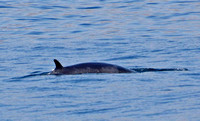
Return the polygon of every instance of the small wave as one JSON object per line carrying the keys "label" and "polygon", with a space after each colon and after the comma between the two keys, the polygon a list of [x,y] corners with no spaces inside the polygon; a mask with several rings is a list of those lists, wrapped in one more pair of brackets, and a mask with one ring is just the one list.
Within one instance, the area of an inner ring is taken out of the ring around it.
{"label": "small wave", "polygon": [[[42,73],[38,71],[38,72],[32,72],[30,75],[26,75],[27,76],[17,77],[22,79],[22,78],[34,77],[34,76],[42,76],[42,75],[48,75],[49,72],[42,72]],[[38,72],[39,72],[39,73]]]}
{"label": "small wave", "polygon": [[80,7],[76,9],[99,9],[103,7],[98,6],[94,6],[92,7]]}
{"label": "small wave", "polygon": [[16,8],[12,6],[4,6],[0,5],[0,8]]}
{"label": "small wave", "polygon": [[126,56],[114,58],[107,59],[104,61],[108,61],[119,60],[123,60],[132,59],[145,58],[147,56],[134,55],[136,56]]}
{"label": "small wave", "polygon": [[23,80],[21,79],[24,79],[37,76],[49,75],[49,72],[45,72],[35,71],[36,72],[32,72],[31,74],[23,76],[10,78],[10,79],[6,81],[8,82],[18,82]]}

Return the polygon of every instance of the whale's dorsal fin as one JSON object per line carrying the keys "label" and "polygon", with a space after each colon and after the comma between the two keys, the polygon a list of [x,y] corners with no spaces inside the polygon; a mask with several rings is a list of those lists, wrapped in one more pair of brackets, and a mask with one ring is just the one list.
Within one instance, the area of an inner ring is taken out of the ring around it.
{"label": "whale's dorsal fin", "polygon": [[55,59],[54,58],[54,62],[56,66],[55,70],[56,69],[62,69],[63,67],[59,61]]}

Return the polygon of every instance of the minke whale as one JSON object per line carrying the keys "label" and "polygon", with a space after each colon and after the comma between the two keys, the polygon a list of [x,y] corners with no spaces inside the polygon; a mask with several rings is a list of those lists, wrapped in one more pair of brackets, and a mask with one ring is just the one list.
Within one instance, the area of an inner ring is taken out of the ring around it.
{"label": "minke whale", "polygon": [[95,62],[83,63],[78,64],[65,67],[63,67],[59,61],[55,59],[54,60],[54,61],[56,68],[48,74],[53,75],[61,75],[65,74],[68,75],[77,74],[94,73],[129,73],[133,72],[133,71],[120,66],[106,63],[99,63]]}

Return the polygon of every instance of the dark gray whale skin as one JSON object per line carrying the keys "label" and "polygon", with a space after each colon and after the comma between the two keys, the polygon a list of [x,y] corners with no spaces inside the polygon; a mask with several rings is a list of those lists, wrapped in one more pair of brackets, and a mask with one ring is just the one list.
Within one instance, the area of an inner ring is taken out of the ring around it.
{"label": "dark gray whale skin", "polygon": [[89,63],[82,63],[78,64],[65,67],[62,66],[58,60],[54,59],[54,62],[56,66],[56,68],[51,72],[48,74],[55,75],[65,75],[63,74],[69,75],[76,74],[93,73],[131,73],[132,71],[130,70],[117,65],[110,64],[104,63],[97,63],[93,62]]}

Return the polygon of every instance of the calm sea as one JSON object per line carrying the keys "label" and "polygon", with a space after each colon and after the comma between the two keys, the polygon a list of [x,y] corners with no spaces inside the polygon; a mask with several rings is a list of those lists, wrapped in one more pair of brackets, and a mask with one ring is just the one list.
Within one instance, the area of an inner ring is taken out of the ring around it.
{"label": "calm sea", "polygon": [[[200,2],[197,0],[164,0],[160,1],[144,0],[67,0],[2,0],[0,3],[0,121],[200,121]],[[190,71],[175,71],[151,72],[124,74],[93,74],[71,75],[58,76],[48,75],[39,75],[42,73],[48,72],[55,68],[53,59],[57,59],[65,66],[85,62],[103,62],[115,64],[128,68],[186,68]]]}

